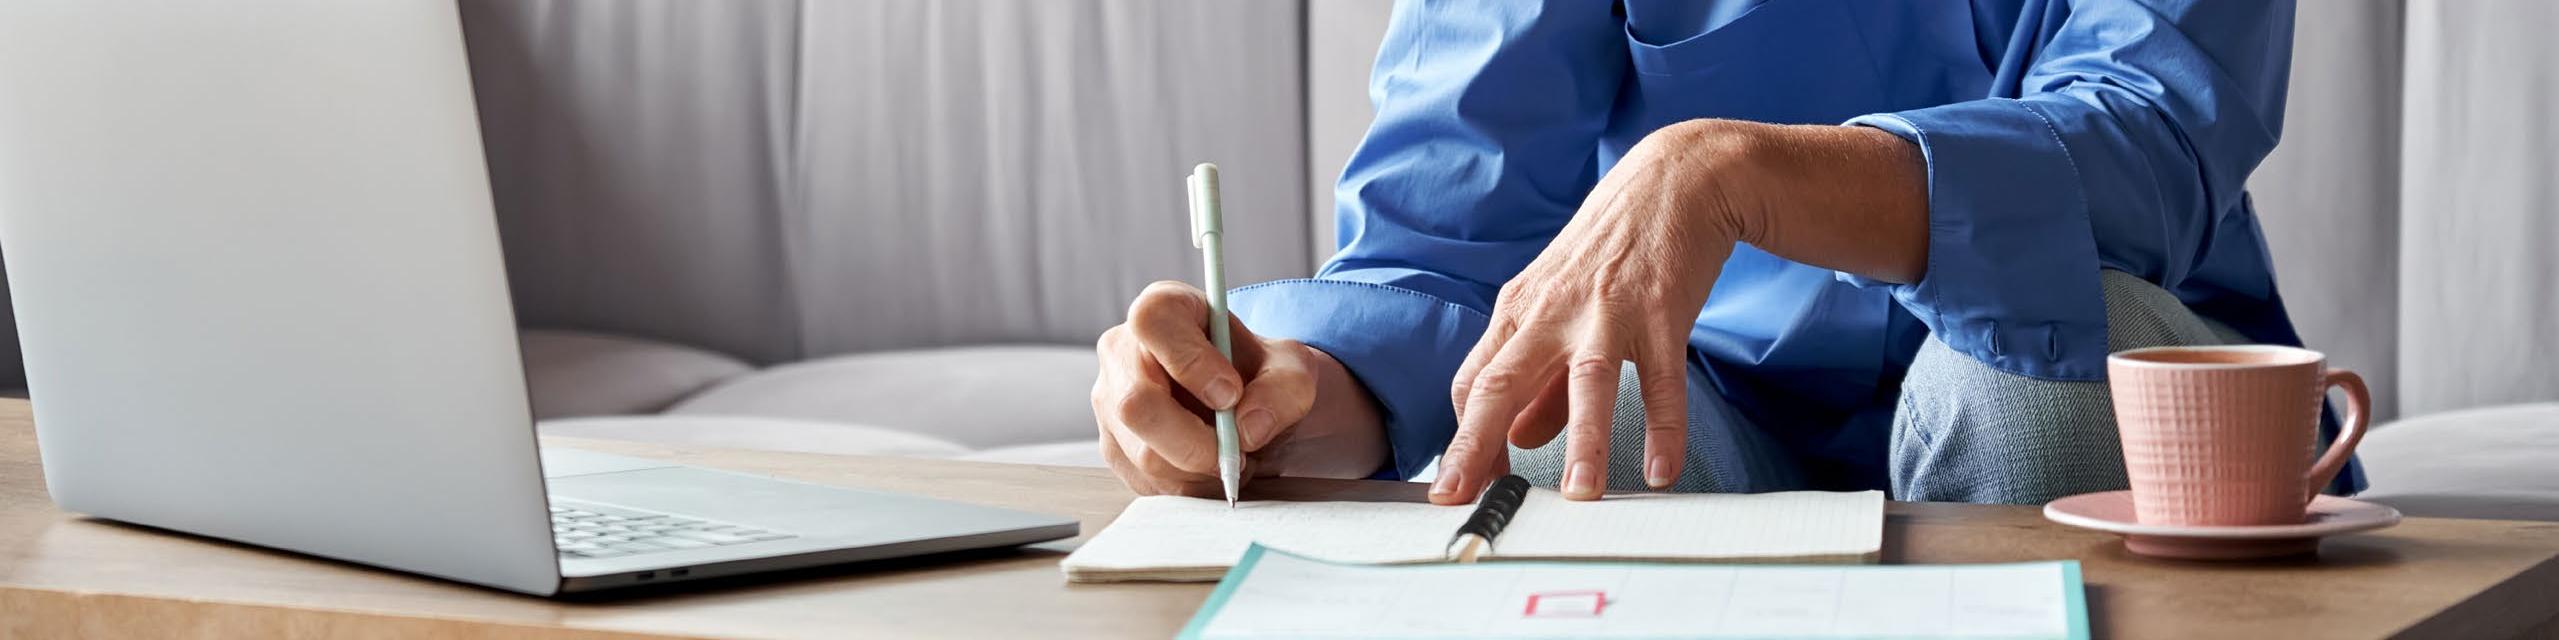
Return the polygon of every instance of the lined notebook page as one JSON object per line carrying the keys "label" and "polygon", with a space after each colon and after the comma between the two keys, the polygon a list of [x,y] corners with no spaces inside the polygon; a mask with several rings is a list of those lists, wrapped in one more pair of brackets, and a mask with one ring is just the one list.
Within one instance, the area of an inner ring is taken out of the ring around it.
{"label": "lined notebook page", "polygon": [[[1552,490],[1535,489],[1496,541],[1489,558],[1597,559],[1760,562],[1855,562],[1872,560],[1880,553],[1884,502],[1881,492],[1845,493],[1802,492],[1765,494],[1622,494],[1591,502],[1568,501]],[[1384,502],[1243,502],[1231,511],[1221,500],[1156,496],[1136,499],[1113,523],[1060,563],[1070,582],[1217,580],[1254,543],[1335,562],[1374,564],[1444,561],[1447,544],[1474,507]]]}
{"label": "lined notebook page", "polygon": [[1101,533],[1070,554],[1060,565],[1071,581],[1158,580],[1214,580],[1238,560],[1252,543],[1342,562],[1363,563],[1405,563],[1441,560],[1450,538],[1471,512],[1472,506],[1434,506],[1420,503],[1247,501],[1230,510],[1223,501],[1171,496],[1139,497]]}
{"label": "lined notebook page", "polygon": [[1882,492],[1796,492],[1753,494],[1620,494],[1596,501],[1572,501],[1551,490],[1535,489],[1493,545],[1492,556],[1506,558],[1836,562],[1873,560],[1880,552],[1885,501]]}

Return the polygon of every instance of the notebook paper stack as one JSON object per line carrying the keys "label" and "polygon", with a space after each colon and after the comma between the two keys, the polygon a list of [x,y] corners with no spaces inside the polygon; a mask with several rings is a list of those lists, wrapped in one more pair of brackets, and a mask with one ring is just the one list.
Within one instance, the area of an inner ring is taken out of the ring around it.
{"label": "notebook paper stack", "polygon": [[[1572,501],[1549,489],[1532,490],[1482,560],[1553,560],[1758,563],[1858,563],[1875,561],[1881,550],[1884,501],[1882,492],[1797,492],[1758,494],[1623,494],[1596,501]],[[1256,544],[1327,561],[1366,564],[1416,564],[1446,562],[1451,539],[1474,507],[1382,502],[1245,502],[1230,510],[1222,501],[1168,496],[1139,497],[1107,528],[1060,563],[1071,582],[1162,581],[1215,581]]]}

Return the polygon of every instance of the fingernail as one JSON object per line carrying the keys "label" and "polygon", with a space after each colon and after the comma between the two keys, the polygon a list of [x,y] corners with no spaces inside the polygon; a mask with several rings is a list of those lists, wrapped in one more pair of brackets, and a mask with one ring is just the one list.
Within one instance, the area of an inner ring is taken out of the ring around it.
{"label": "fingernail", "polygon": [[1593,496],[1600,492],[1597,469],[1589,462],[1576,462],[1569,466],[1565,481],[1565,493],[1576,496]]}
{"label": "fingernail", "polygon": [[[1456,494],[1461,474],[1453,468],[1444,466],[1440,471],[1430,491],[1431,496],[1448,496]],[[1444,460],[1442,464],[1448,464]]]}
{"label": "fingernail", "polygon": [[1669,468],[1669,459],[1665,456],[1655,456],[1647,463],[1647,482],[1650,487],[1656,489],[1664,489],[1670,486],[1673,481]]}
{"label": "fingernail", "polygon": [[1261,444],[1256,441],[1260,434],[1266,434],[1272,425],[1273,417],[1267,409],[1255,408],[1242,413],[1238,418],[1238,427],[1246,436],[1245,440],[1249,444]]}
{"label": "fingernail", "polygon": [[1237,384],[1228,380],[1220,379],[1211,382],[1205,391],[1205,400],[1210,404],[1212,409],[1224,409],[1232,407],[1238,393]]}

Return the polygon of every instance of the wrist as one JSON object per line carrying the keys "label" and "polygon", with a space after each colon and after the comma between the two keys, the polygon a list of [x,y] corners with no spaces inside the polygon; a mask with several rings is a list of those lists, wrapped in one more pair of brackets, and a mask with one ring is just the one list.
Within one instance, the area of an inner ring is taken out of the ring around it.
{"label": "wrist", "polygon": [[1683,209],[1693,215],[1699,227],[1716,236],[1715,241],[1753,244],[1767,233],[1770,208],[1766,194],[1780,191],[1783,177],[1765,169],[1773,164],[1765,156],[1785,150],[1775,140],[1785,126],[1727,119],[1696,119],[1673,124],[1654,135],[1664,137],[1664,151],[1673,155],[1681,168]]}
{"label": "wrist", "polygon": [[1683,210],[1699,218],[1698,225],[1726,235],[1706,242],[1728,240],[1743,243],[1796,262],[1896,283],[1916,282],[1926,271],[1928,204],[1927,163],[1918,146],[1890,132],[1863,126],[1778,125],[1702,118],[1664,127],[1665,144],[1680,164]]}

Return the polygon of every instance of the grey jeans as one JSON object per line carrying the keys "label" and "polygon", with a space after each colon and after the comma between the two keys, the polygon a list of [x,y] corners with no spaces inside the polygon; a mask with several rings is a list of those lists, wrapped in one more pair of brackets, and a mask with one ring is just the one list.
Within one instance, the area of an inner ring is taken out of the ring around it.
{"label": "grey jeans", "polygon": [[[1892,496],[1900,500],[2036,504],[2076,493],[2124,488],[2126,480],[2107,387],[2103,382],[2042,380],[1995,370],[1930,338],[1920,348],[1903,383],[1892,427],[1887,460]],[[1801,486],[1793,464],[1763,429],[1736,412],[1706,381],[1703,372],[1692,367],[1689,378],[1688,464],[1673,491],[1760,491]],[[2100,276],[2108,317],[2109,351],[2164,345],[2224,344],[2244,341],[2228,328],[2197,316],[2163,289],[2122,272],[2106,271]],[[1640,490],[1643,412],[1637,377],[1629,365],[1622,374],[1610,445],[1609,487],[1621,490]],[[1513,470],[1541,486],[1555,486],[1562,474],[1564,443],[1560,438],[1539,449],[1510,451]]]}

